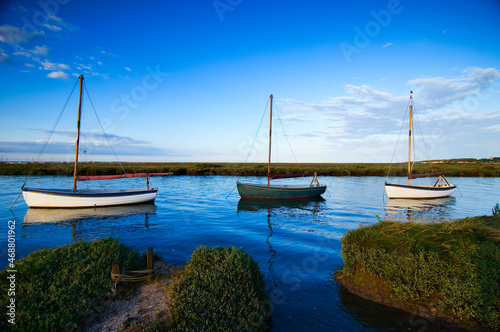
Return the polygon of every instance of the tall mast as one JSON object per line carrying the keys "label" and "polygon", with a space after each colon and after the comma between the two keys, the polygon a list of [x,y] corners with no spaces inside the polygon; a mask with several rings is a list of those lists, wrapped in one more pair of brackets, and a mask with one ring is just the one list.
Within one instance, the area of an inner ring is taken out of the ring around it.
{"label": "tall mast", "polygon": [[270,120],[269,139],[269,146],[268,165],[268,187],[270,184],[270,176],[271,158],[271,144],[272,126],[272,110],[273,100],[273,96],[271,93],[270,98]]}
{"label": "tall mast", "polygon": [[82,97],[83,75],[80,75],[79,78],[80,82],[79,99],[78,113],[77,124],[77,128],[76,147],[75,160],[74,171],[73,192],[75,192],[77,187],[77,172],[78,158],[79,148],[80,132],[81,110]]}
{"label": "tall mast", "polygon": [[411,160],[411,144],[412,124],[412,92],[413,94],[412,90],[410,96],[409,116],[409,144],[408,163],[408,185],[411,185]]}

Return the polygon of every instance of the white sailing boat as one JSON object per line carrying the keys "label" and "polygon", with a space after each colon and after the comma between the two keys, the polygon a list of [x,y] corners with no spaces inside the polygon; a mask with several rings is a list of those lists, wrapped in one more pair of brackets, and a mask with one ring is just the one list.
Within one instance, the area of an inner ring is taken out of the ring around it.
{"label": "white sailing boat", "polygon": [[[157,195],[157,188],[149,188],[149,176],[157,176],[168,175],[172,173],[148,173],[98,176],[78,177],[78,160],[80,136],[80,126],[82,99],[82,89],[84,78],[81,74],[79,77],[80,89],[78,112],[75,161],[74,166],[73,185],[73,189],[60,189],[28,188],[23,183],[22,190],[23,197],[28,207],[47,208],[78,208],[95,207],[112,206],[153,202]],[[146,188],[115,189],[79,189],[77,186],[78,181],[91,180],[98,180],[135,177],[139,176],[147,178],[147,184]]]}
{"label": "white sailing boat", "polygon": [[[411,162],[412,152],[411,154],[412,138],[413,110],[413,96],[411,91],[410,95],[409,118],[409,142],[408,165],[408,184],[396,184],[385,182],[385,189],[389,198],[398,198],[421,199],[437,198],[446,197],[454,193],[457,187],[456,185],[449,183],[445,177],[445,174],[449,174],[452,172],[433,172],[425,174],[412,174]],[[411,179],[430,177],[437,177],[438,177],[437,181],[433,184],[425,185],[411,185]]]}

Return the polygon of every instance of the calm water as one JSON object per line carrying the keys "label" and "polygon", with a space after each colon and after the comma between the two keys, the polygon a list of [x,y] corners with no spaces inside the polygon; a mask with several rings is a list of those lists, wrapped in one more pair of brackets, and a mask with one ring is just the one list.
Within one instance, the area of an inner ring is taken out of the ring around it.
{"label": "calm water", "polygon": [[[329,187],[323,199],[282,203],[256,202],[240,200],[235,187],[236,177],[208,176],[173,176],[152,179],[152,185],[160,189],[155,205],[68,211],[28,209],[21,196],[10,213],[8,208],[19,193],[24,177],[0,177],[0,215],[2,228],[0,269],[7,265],[7,220],[16,220],[17,258],[21,258],[40,248],[68,244],[82,239],[89,240],[110,236],[119,238],[128,245],[140,251],[152,247],[162,255],[166,262],[182,265],[199,245],[229,245],[243,248],[258,262],[266,281],[273,305],[273,331],[431,331],[444,329],[436,323],[380,306],[350,295],[338,287],[331,275],[343,265],[340,254],[342,237],[348,230],[375,223],[378,217],[402,220],[423,218],[427,220],[446,219],[480,215],[491,215],[493,206],[500,201],[500,178],[455,178],[451,179],[460,189],[450,198],[428,201],[384,200],[384,177],[323,177],[319,180]],[[72,179],[67,177],[32,177],[27,184],[32,187],[70,187]],[[136,178],[93,183],[94,186],[145,187],[145,179]],[[243,182],[264,183],[264,178],[239,178]],[[297,179],[285,179],[283,183],[304,183]]]}

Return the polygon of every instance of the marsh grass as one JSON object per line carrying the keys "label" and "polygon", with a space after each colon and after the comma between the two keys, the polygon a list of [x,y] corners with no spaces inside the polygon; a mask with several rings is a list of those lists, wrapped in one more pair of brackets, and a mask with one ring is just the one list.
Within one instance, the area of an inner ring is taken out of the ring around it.
{"label": "marsh grass", "polygon": [[[16,304],[16,326],[9,324],[6,319],[0,320],[0,330],[5,331],[12,329],[30,331],[53,331],[74,330],[88,317],[94,312],[93,308],[101,298],[109,294],[111,287],[110,271],[112,263],[116,261],[122,261],[125,269],[135,269],[140,266],[140,254],[115,239],[107,238],[93,242],[80,242],[65,246],[39,250],[15,262],[17,274],[15,298]],[[5,282],[8,273],[7,268],[0,272],[1,288],[0,305],[5,308],[9,300]]]}
{"label": "marsh grass", "polygon": [[[175,175],[210,175],[263,176],[267,175],[267,164],[263,163],[198,163],[180,162],[166,163],[140,162],[136,163],[122,162],[123,167],[128,173],[171,172]],[[272,168],[272,173],[281,174],[286,174],[304,172],[320,172],[332,176],[388,176],[406,176],[406,164],[372,163],[273,163]],[[500,177],[500,162],[488,160],[463,161],[459,160],[451,160],[434,164],[427,162],[415,162],[414,172],[418,174],[433,171],[452,171],[451,177]],[[26,164],[0,164],[0,175],[62,175],[71,176],[73,171],[73,165],[69,163],[30,163]],[[110,175],[123,173],[118,163],[98,162],[88,162],[79,164],[79,175]]]}
{"label": "marsh grass", "polygon": [[446,222],[425,223],[413,222],[380,221],[376,224],[347,232],[342,239],[342,257],[344,262],[342,273],[347,277],[353,277],[356,270],[360,268],[372,275],[381,277],[390,289],[392,300],[413,303],[426,303],[438,301],[436,305],[440,310],[449,312],[460,321],[473,325],[476,321],[485,327],[495,330],[500,329],[500,256],[500,215],[468,218]]}

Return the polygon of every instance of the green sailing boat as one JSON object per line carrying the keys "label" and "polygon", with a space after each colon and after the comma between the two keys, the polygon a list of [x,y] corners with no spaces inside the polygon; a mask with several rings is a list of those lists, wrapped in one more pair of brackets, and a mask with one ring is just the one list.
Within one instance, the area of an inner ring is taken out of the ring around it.
{"label": "green sailing boat", "polygon": [[[279,175],[271,175],[271,159],[272,119],[273,96],[271,93],[270,98],[270,119],[269,142],[267,185],[263,184],[255,184],[236,182],[237,188],[241,198],[262,199],[297,199],[313,197],[317,197],[326,192],[326,185],[321,185],[317,178],[317,173],[302,173]],[[304,177],[308,177],[313,175],[313,178],[310,184],[298,185],[271,185],[269,180],[281,178]]]}

